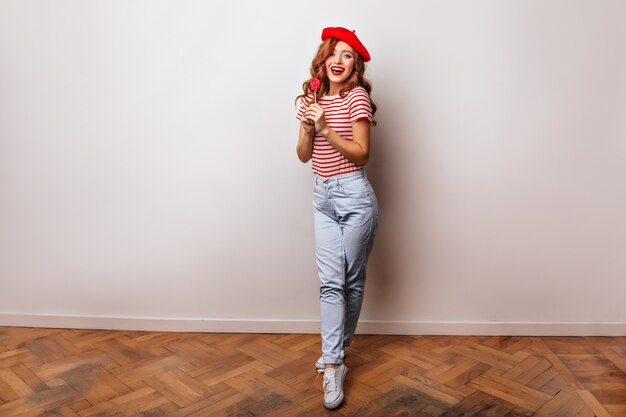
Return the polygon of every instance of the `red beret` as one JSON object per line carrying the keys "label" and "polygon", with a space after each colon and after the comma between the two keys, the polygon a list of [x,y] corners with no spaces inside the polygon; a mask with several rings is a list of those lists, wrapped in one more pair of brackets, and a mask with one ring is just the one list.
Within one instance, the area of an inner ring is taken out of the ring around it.
{"label": "red beret", "polygon": [[355,51],[361,55],[364,61],[369,61],[370,57],[369,53],[361,42],[356,35],[354,30],[351,31],[342,27],[328,27],[323,29],[321,38],[323,42],[325,40],[328,38],[335,38],[341,40],[345,42],[352,47]]}

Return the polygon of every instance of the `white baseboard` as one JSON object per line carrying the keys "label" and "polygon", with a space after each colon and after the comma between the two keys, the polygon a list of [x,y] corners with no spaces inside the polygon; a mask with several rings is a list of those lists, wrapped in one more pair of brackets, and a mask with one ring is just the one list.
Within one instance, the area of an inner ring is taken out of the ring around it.
{"label": "white baseboard", "polygon": [[[0,326],[89,329],[127,330],[146,331],[249,333],[319,333],[319,320],[212,319],[190,318],[115,317],[19,314],[0,313]],[[361,320],[356,333],[363,334],[409,335],[478,335],[495,336],[499,335],[516,336],[626,336],[626,323],[620,322],[435,322],[405,321],[383,321]]]}

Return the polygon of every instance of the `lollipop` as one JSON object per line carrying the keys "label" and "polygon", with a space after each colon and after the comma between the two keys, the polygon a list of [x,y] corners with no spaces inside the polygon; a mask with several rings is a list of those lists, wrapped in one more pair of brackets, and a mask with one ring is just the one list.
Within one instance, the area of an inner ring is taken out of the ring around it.
{"label": "lollipop", "polygon": [[319,79],[314,77],[310,81],[310,87],[313,92],[314,92],[314,100],[316,103],[316,92],[320,87],[321,84]]}

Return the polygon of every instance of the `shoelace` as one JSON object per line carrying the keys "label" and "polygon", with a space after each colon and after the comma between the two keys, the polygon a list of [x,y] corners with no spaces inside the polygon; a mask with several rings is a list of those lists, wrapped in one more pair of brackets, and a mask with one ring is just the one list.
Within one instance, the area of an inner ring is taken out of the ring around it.
{"label": "shoelace", "polygon": [[337,386],[336,369],[334,368],[326,368],[324,374],[323,386],[326,393],[327,392],[336,392],[337,390]]}

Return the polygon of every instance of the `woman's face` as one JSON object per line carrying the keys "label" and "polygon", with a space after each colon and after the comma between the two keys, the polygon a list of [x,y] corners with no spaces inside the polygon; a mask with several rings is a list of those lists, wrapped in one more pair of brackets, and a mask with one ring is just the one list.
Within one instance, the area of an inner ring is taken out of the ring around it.
{"label": "woman's face", "polygon": [[343,41],[339,41],[330,56],[326,59],[325,64],[328,79],[330,80],[331,84],[338,84],[340,85],[347,81],[354,69],[355,63],[355,50]]}

